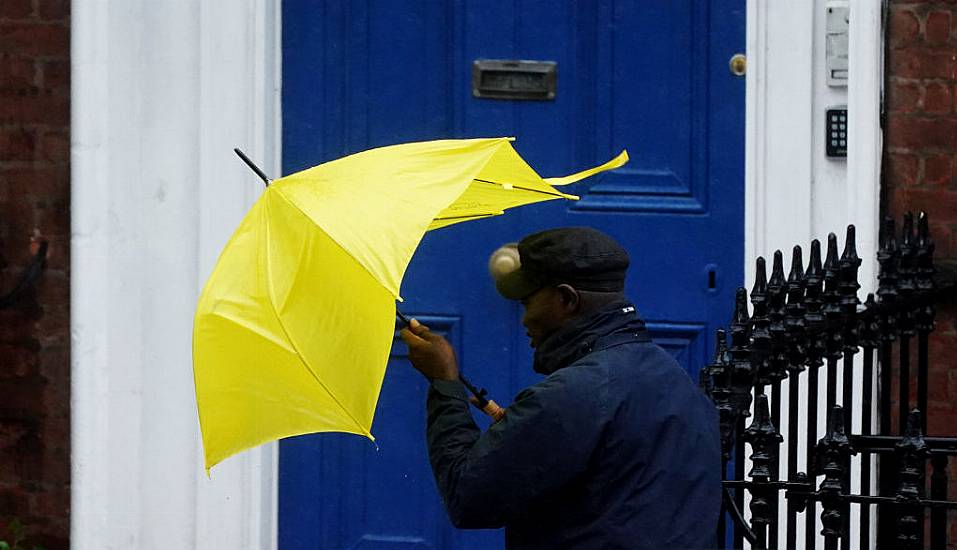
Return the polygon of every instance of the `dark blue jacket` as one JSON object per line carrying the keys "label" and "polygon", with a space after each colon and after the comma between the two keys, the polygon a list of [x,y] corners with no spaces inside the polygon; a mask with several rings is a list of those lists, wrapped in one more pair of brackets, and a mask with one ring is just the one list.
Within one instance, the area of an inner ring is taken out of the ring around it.
{"label": "dark blue jacket", "polygon": [[503,419],[482,434],[472,419],[464,388],[459,382],[433,381],[429,392],[427,434],[430,458],[437,484],[453,524],[460,528],[505,528],[507,548],[684,549],[712,547],[720,508],[720,449],[717,419],[713,404],[703,395],[671,356],[650,341],[644,326],[631,305],[622,303],[564,327],[536,349],[535,369],[548,377],[518,394]]}

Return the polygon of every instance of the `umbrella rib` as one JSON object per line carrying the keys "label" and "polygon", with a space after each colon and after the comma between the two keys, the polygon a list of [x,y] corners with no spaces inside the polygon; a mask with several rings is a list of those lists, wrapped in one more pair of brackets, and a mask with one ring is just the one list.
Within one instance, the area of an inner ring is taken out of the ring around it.
{"label": "umbrella rib", "polygon": [[[374,438],[369,430],[365,429],[362,425],[340,401],[332,391],[327,387],[314,370],[305,359],[299,348],[287,329],[282,318],[278,313],[272,293],[272,286],[268,285],[267,294],[268,301],[278,323],[289,343],[295,351],[296,355],[299,360],[320,386],[358,428],[363,435],[365,435],[374,441]],[[269,261],[270,249],[267,245],[266,250],[266,264],[268,272],[268,279],[272,282],[272,275],[271,262]],[[266,239],[268,243],[270,239],[270,229],[267,222],[265,226],[267,236]]]}
{"label": "umbrella rib", "polygon": [[362,425],[339,400],[336,396],[324,383],[305,359],[299,348],[289,333],[284,324],[276,309],[271,295],[269,301],[280,326],[294,350],[298,359],[321,387],[340,408],[355,424],[361,432],[361,433],[374,440],[370,431],[366,430]]}
{"label": "umbrella rib", "polygon": [[497,216],[503,213],[495,213],[493,214],[483,214],[465,215],[459,216],[441,217],[437,217],[432,220],[434,221],[439,221],[459,219],[465,219],[487,217],[492,217]]}
{"label": "umbrella rib", "polygon": [[[545,191],[519,186],[512,185],[513,189],[518,189],[535,193],[543,194],[551,196],[560,197],[564,195],[560,193],[553,193]],[[475,178],[473,178],[473,181],[495,185],[505,187],[505,184],[497,182]]]}

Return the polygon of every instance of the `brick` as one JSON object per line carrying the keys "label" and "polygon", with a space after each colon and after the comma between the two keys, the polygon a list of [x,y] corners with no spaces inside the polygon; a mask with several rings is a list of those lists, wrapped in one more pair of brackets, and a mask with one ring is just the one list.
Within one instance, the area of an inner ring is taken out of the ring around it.
{"label": "brick", "polygon": [[[35,351],[39,350],[39,343],[34,334],[34,326],[39,310],[35,312],[22,310],[16,307],[9,307],[0,310],[0,344],[8,344],[23,347]],[[11,287],[7,285],[2,288],[4,293],[8,292]]]}
{"label": "brick", "polygon": [[0,89],[19,89],[31,87],[36,84],[36,79],[37,73],[35,61],[33,59],[21,56],[9,55],[0,55]]}
{"label": "brick", "polygon": [[885,180],[886,184],[892,187],[903,187],[916,185],[918,181],[919,157],[913,154],[895,153],[889,153],[886,158],[886,170]]}
{"label": "brick", "polygon": [[940,405],[936,403],[929,403],[930,416],[928,418],[928,433],[935,435],[943,435],[952,436],[955,432],[955,426],[957,426],[957,417],[949,405]]}
{"label": "brick", "polygon": [[[48,259],[51,252],[49,249],[49,238],[54,236],[63,237],[69,237],[71,230],[71,217],[69,205],[65,200],[55,200],[36,208],[36,227],[48,241]],[[67,251],[59,250],[54,250],[53,254],[59,254]]]}
{"label": "brick", "polygon": [[0,343],[0,379],[4,380],[8,379],[35,376],[40,375],[40,363],[38,351],[22,345]]}
{"label": "brick", "polygon": [[950,38],[951,28],[951,13],[948,11],[939,11],[931,11],[927,16],[925,23],[924,39],[926,43],[933,45],[943,45],[947,44]]}
{"label": "brick", "polygon": [[69,94],[71,69],[69,60],[51,60],[41,63],[43,88],[48,90],[61,92],[65,91],[67,95]]}
{"label": "brick", "polygon": [[[931,335],[930,339],[941,338],[945,336],[950,336],[957,335],[957,314],[953,310],[955,306],[951,305],[949,310],[945,305],[937,309],[936,324],[935,330]],[[935,236],[935,240],[939,240],[939,237]]]}
{"label": "brick", "polygon": [[888,37],[891,48],[897,48],[918,43],[920,34],[920,23],[914,12],[904,9],[894,9],[890,14],[888,25]]}
{"label": "brick", "polygon": [[33,87],[28,93],[6,94],[0,93],[0,125],[7,124],[44,124],[56,126],[65,126],[69,124],[70,118],[69,96],[55,94],[48,90],[43,91]]}
{"label": "brick", "polygon": [[61,20],[68,19],[70,14],[70,4],[69,0],[38,0],[38,14],[41,19],[46,20]]}
{"label": "brick", "polygon": [[[25,491],[22,488],[16,487],[4,488],[0,489],[0,510],[3,510],[6,517],[3,519],[15,517],[23,517],[26,511],[27,500]],[[0,527],[0,531],[5,537],[9,537],[9,533],[7,527],[8,522],[4,522]]]}
{"label": "brick", "polygon": [[952,219],[957,211],[957,191],[946,191],[938,189],[908,188],[894,189],[891,195],[896,207],[900,209],[916,212],[924,210],[933,219]]}
{"label": "brick", "polygon": [[32,17],[34,12],[32,0],[3,0],[0,4],[0,19],[24,19]]}
{"label": "brick", "polygon": [[35,155],[36,145],[36,138],[33,131],[28,128],[14,126],[12,127],[0,127],[0,162],[11,161],[29,161],[33,159]]}
{"label": "brick", "polygon": [[918,117],[897,115],[888,117],[887,142],[889,147],[912,149],[935,149],[952,150],[957,149],[957,116]]}
{"label": "brick", "polygon": [[51,131],[43,134],[40,140],[39,155],[40,159],[56,163],[60,163],[69,161],[70,155],[70,138],[68,132],[64,131]]}
{"label": "brick", "polygon": [[4,399],[0,401],[0,418],[19,420],[42,419],[45,414],[45,406],[42,399],[44,380],[38,376],[9,379],[4,382]]}
{"label": "brick", "polygon": [[953,109],[953,95],[952,88],[949,84],[935,83],[929,83],[925,86],[923,106],[923,111],[927,113],[940,114],[950,113]]}
{"label": "brick", "polygon": [[41,197],[63,197],[69,195],[69,170],[63,167],[0,168],[0,201],[11,201],[23,199],[33,199]]}
{"label": "brick", "polygon": [[66,273],[70,266],[70,235],[68,234],[52,234],[47,236],[48,244],[48,248],[46,264],[46,269],[48,273],[52,273],[57,272]]}
{"label": "brick", "polygon": [[69,279],[65,274],[46,271],[42,274],[36,284],[37,298],[41,305],[52,304],[60,304],[69,303],[70,299],[70,286]]}
{"label": "brick", "polygon": [[0,52],[14,52],[21,55],[40,56],[63,56],[69,52],[69,28],[66,24],[50,23],[32,23],[0,22]]}
{"label": "brick", "polygon": [[890,75],[901,78],[939,78],[952,80],[957,79],[957,53],[948,49],[933,49],[914,47],[900,49],[890,49],[888,62]]}
{"label": "brick", "polygon": [[925,184],[935,186],[949,186],[953,178],[953,158],[949,155],[930,155],[924,159],[924,167],[923,178]]}
{"label": "brick", "polygon": [[17,446],[23,437],[30,432],[32,428],[28,424],[23,422],[6,421],[0,423],[0,450],[11,449]]}
{"label": "brick", "polygon": [[[953,242],[955,234],[951,227],[951,224],[945,220],[944,223],[938,223],[934,221],[930,221],[930,226],[931,236],[935,244],[935,259],[949,258],[954,253]],[[940,328],[934,332],[939,332]],[[938,327],[941,325],[938,321]]]}
{"label": "brick", "polygon": [[907,113],[919,110],[921,95],[921,88],[918,82],[912,81],[901,81],[897,79],[893,79],[889,87],[889,91],[887,99],[888,107],[891,112],[902,112]]}

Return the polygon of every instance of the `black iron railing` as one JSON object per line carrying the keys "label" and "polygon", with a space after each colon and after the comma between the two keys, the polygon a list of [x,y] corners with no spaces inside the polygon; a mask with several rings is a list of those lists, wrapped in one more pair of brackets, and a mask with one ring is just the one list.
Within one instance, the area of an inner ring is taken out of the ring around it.
{"label": "black iron railing", "polygon": [[[843,252],[838,256],[837,237],[830,233],[823,262],[820,242],[812,241],[806,268],[801,247],[793,248],[789,274],[785,276],[782,252],[774,253],[770,278],[763,258],[758,258],[749,314],[747,290],[739,288],[729,332],[718,330],[715,360],[701,371],[701,384],[718,408],[723,450],[724,510],[728,516],[718,524],[717,545],[739,548],[747,541],[753,548],[796,548],[802,520],[804,548],[816,548],[820,532],[825,549],[850,548],[851,506],[860,508],[856,525],[861,548],[912,549],[929,547],[943,550],[947,544],[947,511],[957,509],[957,502],[948,500],[948,457],[957,453],[957,437],[926,437],[929,374],[928,335],[934,329],[935,269],[927,217],[921,213],[915,229],[912,215],[906,215],[899,242],[892,219],[886,221],[881,231],[879,289],[861,304],[858,298],[858,271],[861,261],[856,251],[854,226],[848,226]],[[898,356],[896,427],[892,421],[893,357]],[[911,340],[917,336],[916,373],[911,372]],[[818,427],[819,395],[823,395],[826,425]],[[916,407],[910,401],[912,375],[916,374]],[[873,433],[875,390],[878,401],[877,433]],[[746,444],[750,449],[751,469],[745,474]],[[798,471],[801,454],[810,473]],[[924,540],[924,527],[929,512],[929,541]],[[859,467],[852,470],[852,455],[860,456]],[[787,438],[787,453],[782,461],[781,446]],[[858,418],[860,433],[850,433]],[[928,461],[932,469],[929,481],[925,475]],[[801,387],[806,388],[806,401],[801,403]],[[785,414],[787,419],[783,436],[780,431]],[[858,380],[861,396],[854,396]],[[786,382],[787,401],[781,396]],[[728,537],[727,521],[734,527]]]}

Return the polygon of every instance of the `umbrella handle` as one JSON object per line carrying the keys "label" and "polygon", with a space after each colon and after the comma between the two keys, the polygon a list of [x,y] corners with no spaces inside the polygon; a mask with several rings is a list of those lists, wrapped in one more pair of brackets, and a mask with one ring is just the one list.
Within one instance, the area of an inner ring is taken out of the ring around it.
{"label": "umbrella handle", "polygon": [[[463,383],[473,396],[471,400],[474,405],[490,417],[496,422],[502,419],[505,415],[505,410],[493,400],[486,398],[488,392],[484,388],[480,389],[473,385],[460,373],[459,380]],[[396,316],[402,329],[410,327],[410,320],[396,308]]]}
{"label": "umbrella handle", "polygon": [[482,412],[492,418],[493,422],[498,422],[505,416],[506,410],[500,406],[493,400],[488,399],[484,407],[479,407]]}

